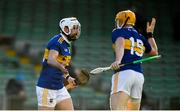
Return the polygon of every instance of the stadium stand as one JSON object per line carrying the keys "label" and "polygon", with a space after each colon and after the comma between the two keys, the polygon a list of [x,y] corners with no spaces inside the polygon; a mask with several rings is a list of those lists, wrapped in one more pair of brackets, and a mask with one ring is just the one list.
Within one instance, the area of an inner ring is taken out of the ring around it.
{"label": "stadium stand", "polygon": [[[25,109],[37,109],[37,103],[35,91],[35,86],[38,74],[41,68],[40,64],[42,57],[44,47],[51,36],[59,33],[58,23],[61,18],[71,16],[76,16],[80,20],[82,27],[82,34],[79,40],[75,43],[76,49],[76,55],[74,59],[74,66],[81,68],[86,68],[90,70],[100,66],[108,66],[113,60],[113,52],[111,46],[111,32],[114,25],[114,16],[116,12],[122,9],[128,9],[125,7],[131,7],[132,4],[135,4],[136,8],[142,9],[147,13],[143,13],[150,18],[156,14],[158,21],[155,33],[156,34],[160,53],[164,57],[160,60],[143,64],[145,80],[144,90],[151,102],[155,101],[159,102],[156,109],[169,109],[170,97],[179,96],[180,91],[180,87],[179,83],[180,79],[179,71],[180,67],[180,60],[178,59],[180,56],[180,43],[173,44],[172,35],[173,32],[171,24],[170,12],[166,3],[158,4],[154,1],[143,2],[145,5],[136,5],[139,3],[130,2],[130,0],[113,2],[110,0],[47,0],[15,0],[11,1],[5,0],[0,0],[0,36],[15,36],[14,47],[15,52],[10,52],[8,53],[1,51],[0,58],[0,97],[4,97],[0,104],[0,109],[5,109],[5,93],[4,91],[6,82],[10,78],[16,78],[20,70],[28,97],[25,105],[26,105]],[[91,77],[89,84],[86,86],[77,88],[71,91],[72,98],[75,104],[75,109],[109,109],[109,99],[111,76],[112,72],[107,72],[102,75]],[[23,45],[28,42],[31,46],[29,56],[23,56],[19,54],[23,49]],[[17,63],[20,66],[16,67]]]}

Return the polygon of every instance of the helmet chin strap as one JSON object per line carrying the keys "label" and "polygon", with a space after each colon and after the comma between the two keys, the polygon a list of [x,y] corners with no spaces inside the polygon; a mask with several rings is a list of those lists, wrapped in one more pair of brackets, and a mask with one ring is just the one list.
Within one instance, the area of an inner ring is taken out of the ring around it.
{"label": "helmet chin strap", "polygon": [[127,18],[122,26],[122,28],[126,25],[128,20],[129,20],[129,17],[127,17]]}
{"label": "helmet chin strap", "polygon": [[128,20],[129,20],[129,18],[128,16],[124,23],[120,26],[119,25],[119,21],[117,21],[116,26],[122,28],[126,25]]}
{"label": "helmet chin strap", "polygon": [[61,30],[62,36],[67,43],[70,44],[70,40],[69,42],[67,35],[63,32]]}

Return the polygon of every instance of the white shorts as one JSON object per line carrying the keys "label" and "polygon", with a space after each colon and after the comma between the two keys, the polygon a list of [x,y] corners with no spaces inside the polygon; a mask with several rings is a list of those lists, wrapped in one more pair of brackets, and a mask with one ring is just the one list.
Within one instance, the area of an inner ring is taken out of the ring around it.
{"label": "white shorts", "polygon": [[118,72],[115,74],[113,74],[112,79],[112,81],[111,94],[118,93],[116,92],[122,91],[129,95],[130,97],[138,99],[141,99],[143,86],[144,80],[144,75],[141,73],[131,70],[125,70],[123,71]]}
{"label": "white shorts", "polygon": [[66,88],[64,86],[63,88],[58,90],[54,90],[43,88],[36,86],[36,90],[38,103],[39,106],[54,107],[55,107],[55,105],[59,102],[63,101],[64,99],[71,98],[71,97]]}

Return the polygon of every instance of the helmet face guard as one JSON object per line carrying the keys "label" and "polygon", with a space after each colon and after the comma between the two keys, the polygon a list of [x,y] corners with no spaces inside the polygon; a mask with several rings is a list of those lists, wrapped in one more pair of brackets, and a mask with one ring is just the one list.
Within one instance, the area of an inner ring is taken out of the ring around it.
{"label": "helmet face guard", "polygon": [[122,27],[126,25],[130,25],[134,26],[135,24],[136,18],[135,13],[129,10],[124,10],[126,11],[121,11],[116,14],[115,22],[116,22],[117,27]]}
{"label": "helmet face guard", "polygon": [[[78,39],[80,35],[81,29],[81,25],[78,20],[74,17],[71,17],[67,18],[62,18],[64,19],[60,20],[59,25],[61,30],[63,34],[65,34],[70,41],[72,41]],[[79,31],[76,35],[72,36],[71,35],[73,29],[78,29]],[[64,29],[65,29],[66,26],[69,30],[67,33]]]}

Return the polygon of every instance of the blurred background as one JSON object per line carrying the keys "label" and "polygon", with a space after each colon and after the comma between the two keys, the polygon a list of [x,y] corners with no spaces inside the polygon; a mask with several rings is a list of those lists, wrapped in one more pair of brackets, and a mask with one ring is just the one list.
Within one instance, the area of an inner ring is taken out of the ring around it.
{"label": "blurred background", "polygon": [[[79,0],[0,0],[0,99],[1,97],[0,105],[0,109],[8,109],[9,106],[12,109],[37,109],[37,104],[35,88],[36,83],[41,67],[41,62],[45,47],[49,39],[54,35],[59,33],[59,25],[58,27],[59,20],[65,17],[74,16],[78,18],[82,26],[82,34],[79,40],[77,40],[73,46],[74,56],[73,61],[73,65],[78,68],[86,68],[90,70],[100,66],[108,66],[113,60],[113,52],[111,46],[111,33],[114,27],[114,19],[117,12],[128,9],[134,11],[137,15],[137,19],[136,28],[140,33],[145,34],[146,22],[151,20],[152,16],[156,18],[157,22],[154,35],[159,48],[159,53],[163,56],[161,60],[144,63],[143,65],[145,80],[141,109],[180,109],[180,72],[179,74],[180,66],[180,41],[179,32],[180,20],[179,22],[180,14],[180,1],[176,0],[165,1],[159,0]],[[74,102],[75,109],[98,109],[109,110],[109,98],[112,72],[107,72],[102,75],[94,76],[91,77],[89,84],[83,87],[78,87],[70,92]]]}

